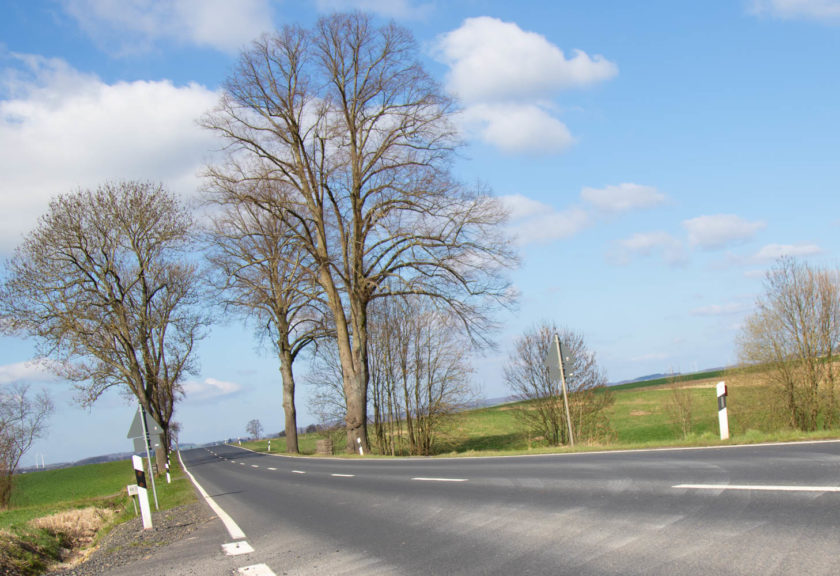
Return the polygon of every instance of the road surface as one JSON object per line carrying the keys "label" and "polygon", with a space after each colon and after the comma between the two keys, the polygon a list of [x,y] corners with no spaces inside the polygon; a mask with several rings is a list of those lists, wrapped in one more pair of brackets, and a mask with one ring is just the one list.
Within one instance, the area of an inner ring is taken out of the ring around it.
{"label": "road surface", "polygon": [[230,445],[192,450],[182,454],[188,470],[244,533],[225,542],[240,542],[254,550],[224,564],[249,568],[242,574],[558,574],[581,575],[840,574],[840,441],[779,445],[470,459],[341,460],[260,455]]}

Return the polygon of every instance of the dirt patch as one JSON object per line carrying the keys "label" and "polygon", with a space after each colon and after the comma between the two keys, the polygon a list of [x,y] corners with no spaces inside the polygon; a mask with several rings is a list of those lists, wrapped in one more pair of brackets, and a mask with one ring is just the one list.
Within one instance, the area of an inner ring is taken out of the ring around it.
{"label": "dirt patch", "polygon": [[633,410],[630,412],[630,416],[647,416],[652,414],[653,413],[649,411],[639,410]]}
{"label": "dirt patch", "polygon": [[114,510],[89,507],[82,509],[65,511],[45,517],[34,519],[30,523],[33,527],[44,530],[51,534],[60,538],[64,544],[72,549],[82,548],[92,543],[99,530],[113,519],[117,515]]}

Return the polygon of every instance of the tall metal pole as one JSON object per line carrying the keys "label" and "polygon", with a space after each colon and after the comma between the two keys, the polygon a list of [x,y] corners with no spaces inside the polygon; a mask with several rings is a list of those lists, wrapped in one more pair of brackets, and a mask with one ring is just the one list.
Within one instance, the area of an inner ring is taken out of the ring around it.
{"label": "tall metal pole", "polygon": [[564,360],[562,354],[562,348],[560,344],[559,336],[555,333],[555,345],[557,349],[557,355],[559,360],[560,372],[560,376],[563,395],[566,418],[570,442],[570,446],[574,448],[574,441],[573,430],[570,416],[565,375]]}
{"label": "tall metal pole", "polygon": [[155,504],[156,510],[159,510],[158,500],[156,490],[154,471],[152,465],[150,450],[150,440],[147,428],[146,419],[146,413],[142,404],[139,406],[144,439],[150,476]]}

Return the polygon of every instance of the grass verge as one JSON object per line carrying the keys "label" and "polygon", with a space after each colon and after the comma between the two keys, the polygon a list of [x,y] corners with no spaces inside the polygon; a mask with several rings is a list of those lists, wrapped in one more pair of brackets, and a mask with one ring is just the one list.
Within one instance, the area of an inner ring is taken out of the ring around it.
{"label": "grass verge", "polygon": [[[19,574],[26,576],[35,576],[43,573],[51,566],[64,561],[81,550],[94,544],[114,526],[135,517],[134,507],[126,491],[126,485],[136,483],[130,460],[31,473],[16,476],[10,509],[0,511],[0,573]],[[158,501],[162,511],[193,502],[196,497],[192,486],[176,459],[172,459],[172,483],[167,485],[165,478],[157,480]]]}

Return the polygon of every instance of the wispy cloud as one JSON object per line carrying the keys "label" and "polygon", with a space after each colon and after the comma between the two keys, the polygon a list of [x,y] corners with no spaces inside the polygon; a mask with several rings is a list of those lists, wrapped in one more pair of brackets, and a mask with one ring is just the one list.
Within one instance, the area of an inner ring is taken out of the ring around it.
{"label": "wispy cloud", "polygon": [[93,39],[105,51],[118,57],[150,50],[159,42],[164,41],[210,47],[224,52],[235,53],[262,33],[273,29],[271,2],[266,0],[172,0],[60,0],[66,12],[77,21],[81,29]]}
{"label": "wispy cloud", "polygon": [[55,381],[59,379],[50,369],[48,363],[43,361],[27,361],[4,365],[0,365],[0,385],[10,384],[16,382],[44,382]]}
{"label": "wispy cloud", "polygon": [[607,257],[616,264],[625,265],[637,258],[649,257],[655,255],[660,256],[665,263],[672,266],[677,266],[682,264],[687,260],[683,244],[679,239],[664,231],[657,231],[646,233],[638,233],[619,241],[615,249]]}
{"label": "wispy cloud", "polygon": [[687,231],[689,244],[705,250],[717,250],[724,249],[730,246],[744,244],[753,238],[757,232],[765,228],[766,224],[761,221],[748,221],[734,214],[719,214],[702,216],[683,221],[682,226]]}
{"label": "wispy cloud", "polygon": [[316,6],[320,12],[350,11],[357,10],[374,13],[384,17],[400,20],[421,20],[427,18],[434,10],[434,4],[430,2],[414,2],[410,0],[316,0]]}
{"label": "wispy cloud", "polygon": [[518,195],[503,196],[499,198],[510,212],[511,216],[510,230],[519,245],[524,245],[548,242],[573,236],[587,227],[592,222],[589,214],[581,208],[573,207],[562,210],[558,210],[548,205],[517,194]]}
{"label": "wispy cloud", "polygon": [[751,12],[757,15],[789,20],[796,19],[840,23],[840,0],[753,0],[751,7]]}
{"label": "wispy cloud", "polygon": [[214,378],[207,378],[202,381],[188,381],[184,383],[183,389],[187,400],[198,402],[213,400],[238,393],[243,388],[240,384],[232,382],[221,381]]}
{"label": "wispy cloud", "polygon": [[658,191],[655,187],[629,183],[622,183],[618,185],[610,185],[599,189],[588,187],[584,187],[581,192],[581,199],[590,204],[600,211],[610,213],[621,213],[639,209],[650,208],[664,203],[667,199],[666,195]]}
{"label": "wispy cloud", "polygon": [[721,316],[730,316],[744,313],[750,309],[750,306],[742,303],[726,303],[728,304],[716,305],[709,305],[696,308],[690,311],[690,314],[694,316],[714,317]]}
{"label": "wispy cloud", "polygon": [[805,257],[819,255],[823,251],[817,244],[769,244],[764,246],[757,252],[753,256],[753,260],[757,262],[770,262],[778,259],[784,256],[799,257]]}

